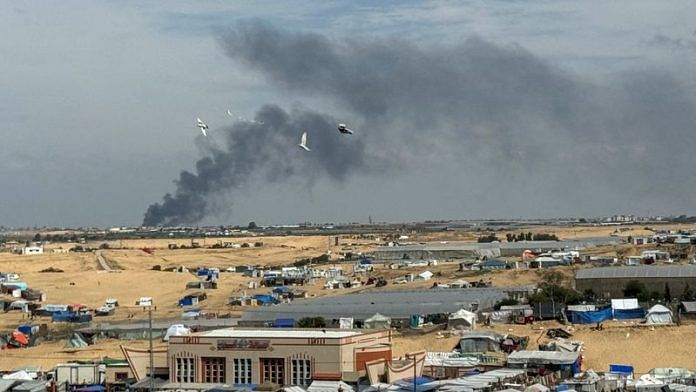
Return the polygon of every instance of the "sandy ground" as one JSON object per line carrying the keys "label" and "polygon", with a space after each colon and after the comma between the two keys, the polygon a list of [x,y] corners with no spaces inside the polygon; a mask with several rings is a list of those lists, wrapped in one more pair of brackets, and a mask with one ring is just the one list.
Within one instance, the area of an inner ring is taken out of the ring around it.
{"label": "sandy ground", "polygon": [[[19,272],[23,281],[47,294],[47,303],[83,303],[94,308],[102,305],[106,298],[117,298],[123,306],[111,317],[100,318],[96,321],[122,321],[129,318],[146,319],[146,313],[134,306],[137,299],[143,296],[152,296],[157,306],[154,318],[178,318],[182,312],[175,302],[188,292],[197,290],[185,290],[185,283],[197,280],[192,274],[157,271],[151,269],[156,264],[163,268],[183,265],[189,268],[203,266],[223,268],[236,265],[288,265],[299,259],[318,256],[329,250],[335,255],[342,251],[359,252],[369,250],[376,242],[342,237],[340,246],[333,246],[333,237],[319,236],[299,236],[295,237],[261,237],[225,239],[232,243],[263,242],[263,247],[215,249],[167,249],[168,244],[190,245],[192,240],[134,240],[109,242],[110,247],[131,248],[106,250],[104,254],[112,266],[122,270],[109,273],[98,270],[95,254],[90,253],[54,254],[49,249],[61,247],[68,248],[74,244],[51,244],[44,255],[28,256],[0,253],[0,272]],[[577,338],[586,342],[586,365],[602,370],[606,368],[608,363],[632,363],[642,372],[656,366],[682,366],[696,368],[696,357],[689,353],[690,345],[682,343],[696,336],[696,325],[652,330],[622,325],[618,328],[598,333],[583,329],[577,330]],[[510,270],[484,273],[476,272],[459,272],[457,263],[441,263],[437,266],[392,270],[380,265],[371,276],[385,276],[391,283],[381,290],[398,290],[431,287],[434,282],[449,283],[460,279],[492,281],[494,286],[515,286],[538,283],[541,275],[538,271]],[[68,352],[63,347],[65,342],[46,342],[37,347],[0,353],[0,370],[30,363],[41,364],[45,368],[70,359],[83,359],[121,355],[117,341],[103,341],[93,346]],[[249,294],[268,292],[266,288],[247,290],[250,279],[236,273],[221,273],[218,290],[207,290],[208,299],[200,304],[205,312],[240,314],[242,309],[228,306],[228,298],[243,291]],[[526,231],[554,233],[563,238],[603,236],[619,230],[622,236],[649,234],[639,226],[631,226],[625,230],[613,226],[590,228],[534,228]],[[395,355],[421,349],[450,351],[456,338],[439,339],[432,335],[397,337],[394,342]],[[475,240],[479,233],[446,232],[421,236],[411,236],[410,240]],[[368,286],[353,289],[325,290],[320,279],[315,285],[302,287],[312,296],[338,295],[375,288]],[[410,273],[417,274],[426,270],[436,273],[432,280],[398,285],[391,284],[393,278]],[[0,331],[10,331],[25,320],[18,311],[0,314]],[[504,326],[501,332],[512,329],[515,333],[533,335],[540,333],[527,326]],[[591,250],[593,254],[616,254],[618,250],[609,246]],[[570,268],[559,269],[570,285],[574,271]],[[625,245],[618,249],[625,254],[633,254],[641,249]],[[43,273],[39,271],[50,267],[61,268],[64,273]],[[213,245],[218,240],[196,239],[202,246]],[[154,256],[141,251],[143,247],[155,248]],[[344,271],[352,271],[351,264],[343,264]],[[145,345],[145,342],[127,342],[128,345]],[[97,248],[99,242],[85,245]],[[37,322],[51,323],[49,319],[41,319]],[[368,276],[358,277],[364,281]]]}

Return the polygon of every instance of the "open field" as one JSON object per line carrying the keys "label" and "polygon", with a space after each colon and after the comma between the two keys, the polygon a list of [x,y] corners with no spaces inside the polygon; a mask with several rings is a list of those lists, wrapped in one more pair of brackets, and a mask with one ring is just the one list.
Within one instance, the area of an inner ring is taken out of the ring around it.
{"label": "open field", "polygon": [[[333,246],[334,236],[309,236],[263,237],[259,236],[221,240],[238,244],[251,243],[252,247],[213,249],[204,247],[217,243],[217,239],[195,239],[203,248],[168,249],[169,244],[191,246],[191,239],[153,239],[108,241],[110,249],[102,251],[107,263],[115,272],[101,271],[94,253],[51,253],[51,249],[71,247],[75,244],[53,243],[46,247],[45,255],[21,256],[5,252],[0,254],[0,271],[20,273],[22,281],[45,293],[49,304],[83,303],[93,308],[101,306],[106,298],[117,298],[122,305],[113,316],[96,318],[94,322],[143,320],[148,316],[143,310],[134,306],[137,299],[144,296],[153,296],[157,308],[153,316],[158,319],[175,319],[182,314],[176,303],[184,294],[199,290],[185,290],[186,283],[198,280],[193,274],[151,270],[156,264],[164,268],[184,266],[192,269],[200,266],[224,268],[239,265],[261,265],[276,266],[289,265],[300,259],[319,256],[330,250],[333,259],[340,251],[365,252],[374,248],[376,241],[354,239],[348,236],[341,237],[341,245]],[[579,328],[576,337],[586,343],[586,365],[605,370],[608,363],[632,363],[642,372],[656,366],[684,366],[696,368],[696,357],[688,353],[688,346],[680,343],[696,335],[696,325],[653,330],[621,325],[617,328],[599,333]],[[371,275],[384,277],[391,283],[379,290],[398,290],[431,287],[435,282],[448,283],[461,279],[469,281],[491,281],[496,287],[535,284],[541,280],[542,272],[537,270],[509,270],[489,272],[459,272],[457,263],[440,262],[437,266],[417,267],[392,270],[379,264]],[[66,352],[63,348],[64,342],[45,342],[31,349],[3,352],[0,356],[0,369],[18,366],[18,362],[42,364],[46,367],[65,360],[120,355],[117,341],[103,341],[87,348]],[[207,313],[240,315],[243,308],[227,306],[228,298],[244,291],[248,294],[265,293],[269,288],[247,289],[251,279],[240,274],[222,272],[216,290],[205,290],[209,298],[198,305]],[[618,230],[622,236],[650,234],[639,227],[600,226],[575,228],[557,227],[537,227],[520,231],[554,233],[563,238],[606,236]],[[394,342],[395,354],[401,355],[407,351],[423,349],[450,351],[456,338],[439,339],[432,335],[397,337]],[[444,232],[410,236],[409,241],[435,241],[476,240],[478,232]],[[324,280],[319,279],[312,285],[302,287],[310,296],[341,295],[375,288],[371,285],[352,289],[328,290],[323,288]],[[20,312],[13,311],[0,315],[0,331],[8,331],[27,321]],[[426,270],[435,274],[432,280],[398,285],[391,284],[392,279],[410,273],[418,274]],[[588,254],[638,254],[642,248],[626,245],[615,247],[600,247],[589,250]],[[501,332],[511,329],[518,334],[539,335],[531,326],[503,326]],[[579,267],[555,269],[562,273],[566,284],[571,285],[574,269]],[[61,269],[63,273],[39,272],[50,267]],[[352,272],[352,262],[341,265],[345,272]],[[104,242],[94,242],[82,245],[96,248]],[[687,226],[671,225],[658,228],[679,229]],[[142,251],[145,247],[154,249],[154,256]],[[52,324],[47,317],[33,322]],[[254,242],[263,242],[263,247],[253,247]],[[369,275],[361,275],[359,279],[365,281]],[[136,346],[145,342],[126,342]],[[630,336],[626,339],[626,328],[630,329]]]}

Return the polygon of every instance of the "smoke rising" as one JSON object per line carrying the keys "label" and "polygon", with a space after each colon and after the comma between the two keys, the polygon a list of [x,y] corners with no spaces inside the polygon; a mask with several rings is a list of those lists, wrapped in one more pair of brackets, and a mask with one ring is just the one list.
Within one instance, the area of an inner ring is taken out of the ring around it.
{"label": "smoke rising", "polygon": [[[281,181],[293,176],[300,175],[310,182],[319,177],[327,177],[340,181],[344,180],[351,172],[362,167],[364,160],[364,146],[361,140],[340,141],[340,136],[336,130],[336,119],[309,110],[297,109],[288,113],[275,105],[267,105],[257,112],[256,120],[264,123],[263,125],[246,122],[238,122],[231,126],[212,130],[213,134],[224,139],[223,147],[210,147],[207,156],[197,161],[195,173],[182,171],[176,183],[175,195],[166,194],[162,202],[151,205],[146,212],[143,224],[149,226],[164,224],[175,225],[198,222],[211,213],[208,201],[215,193],[231,190],[244,185],[254,176],[261,176],[269,182]],[[315,145],[320,147],[313,150],[311,154],[305,154],[297,147],[303,130],[312,130],[308,142],[311,148]]]}
{"label": "smoke rising", "polygon": [[[228,138],[225,151],[214,151],[198,163],[196,173],[182,172],[175,194],[148,208],[144,224],[196,222],[206,215],[206,201],[212,193],[232,190],[256,170],[275,174],[268,181],[280,181],[303,167],[315,180],[324,176],[342,181],[355,171],[375,173],[378,165],[385,165],[379,173],[414,170],[427,165],[448,170],[456,176],[443,176],[441,181],[475,183],[488,189],[514,189],[514,195],[491,196],[489,200],[477,201],[477,209],[484,211],[515,199],[519,211],[548,212],[544,215],[586,213],[630,204],[625,209],[651,211],[667,204],[675,210],[692,210],[691,202],[684,195],[696,190],[696,179],[688,169],[696,163],[694,131],[696,116],[694,96],[675,77],[656,70],[619,73],[609,80],[596,80],[567,72],[515,45],[500,46],[478,38],[465,38],[457,46],[417,45],[394,38],[340,39],[317,34],[283,31],[261,22],[247,22],[222,35],[219,42],[229,57],[265,75],[271,84],[298,97],[323,97],[361,125],[356,144],[345,150],[341,139],[330,133],[312,155],[286,161],[288,151],[303,128],[334,130],[334,123],[321,114],[287,113],[278,108],[266,107],[257,116],[268,124],[275,117],[277,124],[258,133],[244,124],[225,131]],[[316,123],[302,122],[310,116]]]}

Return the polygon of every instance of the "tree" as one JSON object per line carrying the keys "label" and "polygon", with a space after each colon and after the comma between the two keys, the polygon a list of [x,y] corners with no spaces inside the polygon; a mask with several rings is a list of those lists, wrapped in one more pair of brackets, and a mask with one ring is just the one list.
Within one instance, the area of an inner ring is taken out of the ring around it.
{"label": "tree", "polygon": [[[649,293],[645,285],[639,281],[633,280],[628,282],[624,288],[623,292],[625,297],[636,297],[639,301],[644,302],[650,300],[651,294],[655,293]],[[653,295],[654,298],[658,298],[656,297]]]}
{"label": "tree", "polygon": [[36,233],[34,237],[33,236],[33,241],[36,242],[40,242],[42,238],[40,233]]}
{"label": "tree", "polygon": [[253,230],[258,228],[257,224],[253,221],[249,222],[249,223],[247,227],[247,229],[252,230]]}
{"label": "tree", "polygon": [[672,300],[671,291],[668,283],[665,283],[664,298],[666,303],[670,303]]}
{"label": "tree", "polygon": [[500,301],[494,304],[494,310],[500,310],[501,306],[507,306],[518,305],[520,301],[511,298],[507,298]]}
{"label": "tree", "polygon": [[692,301],[696,298],[694,294],[694,292],[690,287],[688,283],[687,282],[680,298],[681,301]]}
{"label": "tree", "polygon": [[325,321],[323,317],[305,317],[301,319],[300,319],[297,324],[299,328],[324,328],[326,325]]}

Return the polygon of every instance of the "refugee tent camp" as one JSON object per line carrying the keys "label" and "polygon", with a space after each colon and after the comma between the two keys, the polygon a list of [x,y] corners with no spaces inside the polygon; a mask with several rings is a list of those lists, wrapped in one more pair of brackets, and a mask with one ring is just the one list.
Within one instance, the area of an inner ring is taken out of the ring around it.
{"label": "refugee tent camp", "polygon": [[460,310],[456,312],[449,315],[448,320],[448,329],[457,329],[464,330],[475,329],[476,318],[476,314],[472,312],[468,311],[464,309],[460,309]]}
{"label": "refugee tent camp", "polygon": [[375,313],[372,317],[369,318],[364,321],[364,325],[366,329],[387,329],[391,328],[391,318],[384,316],[379,313]]}
{"label": "refugee tent camp", "polygon": [[648,310],[645,320],[646,324],[670,324],[673,322],[672,317],[672,311],[664,306],[659,304],[656,304]]}

